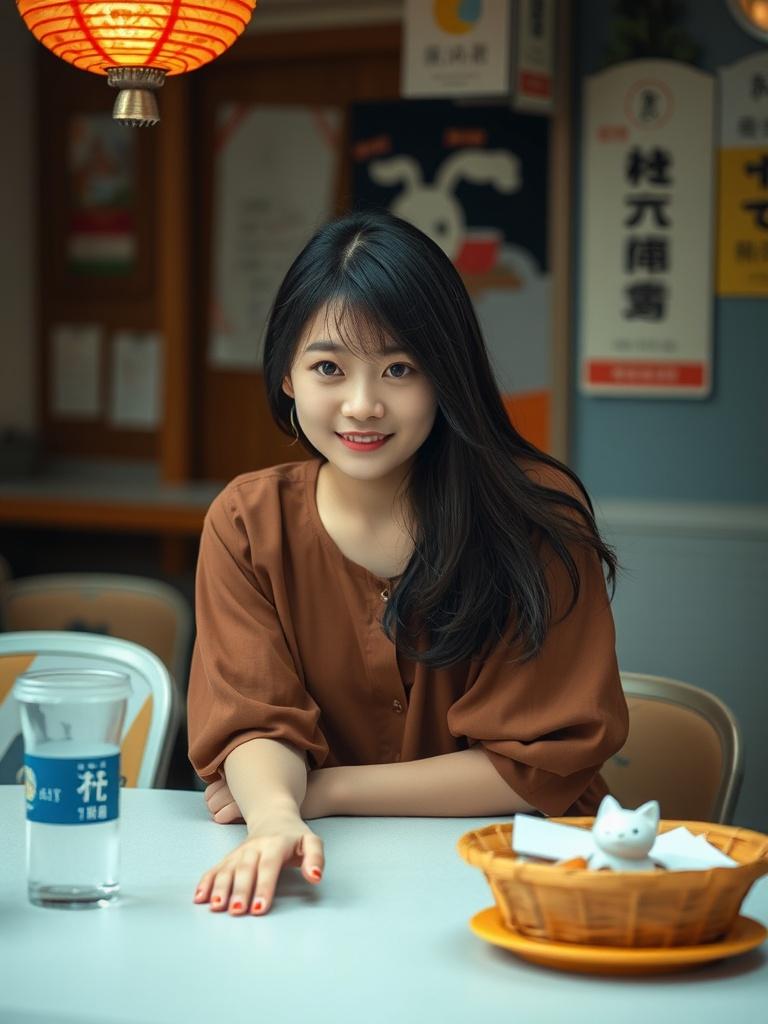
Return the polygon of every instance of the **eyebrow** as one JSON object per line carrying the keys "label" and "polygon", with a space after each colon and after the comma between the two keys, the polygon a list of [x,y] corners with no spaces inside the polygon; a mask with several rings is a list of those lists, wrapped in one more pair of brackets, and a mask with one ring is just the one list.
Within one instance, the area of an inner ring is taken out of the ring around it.
{"label": "eyebrow", "polygon": [[[307,346],[304,352],[308,353],[313,351],[330,352],[334,353],[347,350],[346,346],[330,340],[318,340]],[[392,342],[385,345],[380,351],[384,354],[408,354],[407,351],[396,343]]]}

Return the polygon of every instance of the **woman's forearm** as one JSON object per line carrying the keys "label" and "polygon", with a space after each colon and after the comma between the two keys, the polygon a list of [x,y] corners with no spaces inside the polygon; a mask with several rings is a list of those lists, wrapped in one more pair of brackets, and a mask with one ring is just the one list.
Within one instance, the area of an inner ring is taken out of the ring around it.
{"label": "woman's forearm", "polygon": [[300,809],[306,795],[307,783],[306,756],[286,742],[264,738],[255,738],[240,744],[225,758],[224,771],[227,784],[249,829],[257,827],[266,820],[301,818]]}
{"label": "woman's forearm", "polygon": [[531,806],[512,790],[496,770],[478,745],[468,749],[409,762],[334,767],[318,770],[315,774],[323,776],[322,787],[326,792],[325,801],[326,815],[411,816],[484,816],[505,815],[532,810]]}

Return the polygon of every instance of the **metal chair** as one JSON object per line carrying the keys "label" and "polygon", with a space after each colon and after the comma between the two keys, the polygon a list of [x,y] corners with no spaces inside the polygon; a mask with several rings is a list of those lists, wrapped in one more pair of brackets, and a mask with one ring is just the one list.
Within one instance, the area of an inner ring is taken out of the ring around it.
{"label": "metal chair", "polygon": [[132,641],[150,650],[163,661],[177,685],[186,679],[193,618],[189,604],[175,588],[163,582],[138,576],[90,573],[40,575],[7,580],[0,593],[0,620],[8,631],[37,630],[68,630],[113,636]]}
{"label": "metal chair", "polygon": [[10,695],[15,680],[23,671],[59,668],[104,668],[124,672],[129,676],[132,693],[128,701],[121,742],[121,773],[125,787],[161,788],[166,780],[173,740],[181,719],[180,701],[167,669],[156,655],[137,644],[121,639],[85,633],[41,630],[0,634],[0,783],[20,782],[23,763],[23,742],[18,702]]}
{"label": "metal chair", "polygon": [[629,708],[630,730],[625,746],[602,767],[602,774],[611,792],[623,806],[633,808],[650,799],[659,800],[663,818],[730,823],[743,777],[743,753],[740,732],[736,718],[724,703],[709,692],[680,681],[644,674],[621,672],[621,680]]}

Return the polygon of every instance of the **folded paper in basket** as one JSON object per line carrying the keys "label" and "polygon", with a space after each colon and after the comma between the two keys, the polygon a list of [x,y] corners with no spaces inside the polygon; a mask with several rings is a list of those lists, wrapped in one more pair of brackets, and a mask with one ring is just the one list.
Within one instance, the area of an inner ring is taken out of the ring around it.
{"label": "folded paper in basket", "polygon": [[[538,817],[517,813],[515,817],[512,838],[512,848],[522,857],[542,858],[554,861],[583,858],[590,867],[609,866],[627,870],[636,869],[631,861],[613,864],[605,860],[603,849],[595,840],[592,831],[549,821]],[[656,837],[646,855],[655,864],[670,870],[704,870],[715,867],[738,867],[738,862],[727,856],[707,841],[704,835],[694,835],[684,827],[678,827]]]}

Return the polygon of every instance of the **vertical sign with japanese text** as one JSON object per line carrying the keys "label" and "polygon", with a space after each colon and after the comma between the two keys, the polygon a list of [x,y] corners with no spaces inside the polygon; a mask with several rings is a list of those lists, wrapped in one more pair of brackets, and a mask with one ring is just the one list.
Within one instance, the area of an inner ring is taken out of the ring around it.
{"label": "vertical sign with japanese text", "polygon": [[720,69],[720,132],[717,272],[717,294],[724,296],[768,296],[768,52],[761,51]]}
{"label": "vertical sign with japanese text", "polygon": [[581,323],[580,387],[585,393],[658,397],[705,397],[711,391],[713,163],[713,76],[671,60],[641,60],[615,65],[586,79],[584,92],[583,151]]}
{"label": "vertical sign with japanese text", "polygon": [[556,9],[555,0],[518,0],[516,7],[516,22],[513,41],[515,51],[513,81],[513,108],[521,112],[548,114],[553,111],[554,89],[554,40]]}
{"label": "vertical sign with japanese text", "polygon": [[406,0],[404,11],[404,36],[401,83],[401,96],[409,98],[433,98],[463,96],[507,96],[510,88],[510,23],[511,5],[509,0],[483,4],[477,0],[436,0],[428,3],[423,0]]}

